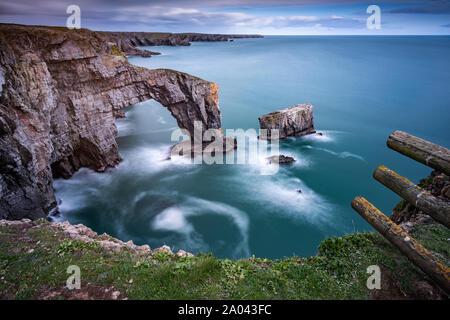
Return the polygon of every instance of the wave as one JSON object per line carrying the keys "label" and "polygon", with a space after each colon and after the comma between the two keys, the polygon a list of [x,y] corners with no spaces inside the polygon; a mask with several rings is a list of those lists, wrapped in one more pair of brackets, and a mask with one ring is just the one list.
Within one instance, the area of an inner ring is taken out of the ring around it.
{"label": "wave", "polygon": [[201,235],[197,233],[193,224],[189,222],[187,218],[194,216],[199,216],[207,214],[219,215],[231,218],[231,219],[240,232],[241,239],[233,251],[233,256],[238,257],[249,256],[250,254],[248,239],[248,232],[249,220],[246,213],[236,208],[221,202],[212,201],[190,196],[175,206],[165,209],[156,216],[151,223],[151,229],[156,230],[172,231],[183,234],[185,238],[184,242],[190,247],[197,246],[201,243],[204,253],[207,247],[206,243],[201,239]]}
{"label": "wave", "polygon": [[176,207],[171,207],[164,210],[159,214],[155,218],[152,223],[152,229],[166,230],[178,232],[186,234],[192,232],[194,228],[191,224],[187,222],[185,213],[180,209]]}
{"label": "wave", "polygon": [[156,173],[165,170],[178,169],[182,169],[186,170],[194,167],[192,159],[188,157],[178,156],[173,156],[169,160],[171,144],[157,144],[159,145],[144,146],[136,147],[129,151],[122,153],[123,161],[119,164],[118,169],[120,170],[136,172],[143,171],[147,173]]}
{"label": "wave", "polygon": [[266,176],[258,175],[244,168],[234,175],[228,178],[226,183],[239,185],[242,191],[235,194],[239,201],[247,203],[256,209],[255,211],[266,212],[284,217],[294,222],[303,224],[307,223],[321,229],[325,229],[336,225],[332,215],[333,209],[333,205],[323,197],[315,192],[310,188],[300,179],[296,177],[291,177],[289,169],[279,171],[276,175]]}
{"label": "wave", "polygon": [[[116,121],[116,125],[118,129],[118,133],[117,137],[125,137],[142,135],[154,133],[158,133],[171,132],[179,128],[177,127],[173,127],[160,129],[148,130],[139,130],[135,128],[135,126],[132,121],[120,121],[120,119]],[[157,121],[162,124],[166,124],[164,118],[160,117],[162,119],[160,120],[159,121],[159,117]]]}
{"label": "wave", "polygon": [[337,152],[324,148],[315,147],[309,146],[305,146],[311,149],[313,149],[323,151],[338,157],[344,159],[350,158],[354,158],[363,162],[368,162],[361,156],[347,151],[341,152]]}
{"label": "wave", "polygon": [[[268,181],[259,186],[258,200],[276,209],[278,213],[288,216],[297,220],[306,221],[319,227],[324,223],[329,223],[331,205],[320,196],[310,189],[297,178],[287,178]],[[301,193],[297,192],[300,188]]]}
{"label": "wave", "polygon": [[[342,133],[342,131],[328,130],[319,130],[318,132],[322,133],[321,134],[315,133],[317,134],[311,134],[300,137],[301,141],[320,142],[332,142],[336,141],[337,137],[338,134]],[[297,138],[293,138],[294,140]]]}

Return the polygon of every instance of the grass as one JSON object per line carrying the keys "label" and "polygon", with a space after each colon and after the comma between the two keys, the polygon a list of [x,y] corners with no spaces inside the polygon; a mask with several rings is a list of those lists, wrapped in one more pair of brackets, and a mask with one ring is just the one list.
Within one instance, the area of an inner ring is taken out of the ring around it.
{"label": "grass", "polygon": [[[33,223],[33,227],[25,229],[19,225],[0,227],[0,297],[4,299],[32,299],[50,297],[54,299],[68,299],[71,293],[65,286],[68,275],[66,271],[69,265],[80,266],[82,286],[92,298],[102,298],[109,288],[113,288],[129,299],[370,299],[374,294],[366,288],[367,266],[377,264],[382,268],[382,281],[386,293],[401,292],[404,297],[420,297],[413,284],[426,278],[420,271],[379,235],[373,232],[349,234],[343,237],[325,239],[320,245],[318,255],[308,258],[292,257],[274,260],[253,257],[239,260],[219,259],[210,254],[202,254],[192,257],[180,257],[162,252],[141,257],[125,247],[118,253],[105,250],[98,242],[87,242],[67,238],[63,233],[55,231],[48,222],[41,220]],[[436,252],[447,264],[450,253],[448,242],[450,231],[444,227],[435,224],[419,226],[413,235],[427,247]],[[89,287],[95,287],[97,291],[88,291]]]}

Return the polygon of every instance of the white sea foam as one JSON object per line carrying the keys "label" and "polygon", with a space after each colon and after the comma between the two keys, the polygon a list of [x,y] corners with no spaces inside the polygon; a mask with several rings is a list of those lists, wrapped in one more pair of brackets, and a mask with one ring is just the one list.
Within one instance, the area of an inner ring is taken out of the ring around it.
{"label": "white sea foam", "polygon": [[157,119],[157,123],[158,122],[161,124],[166,124],[167,123],[165,119],[161,116],[160,115]]}
{"label": "white sea foam", "polygon": [[293,163],[292,164],[293,166],[298,167],[306,168],[310,166],[311,164],[311,160],[307,157],[298,151],[296,150],[294,151],[286,149],[287,150],[284,149],[280,150],[280,154],[287,156],[293,157],[296,161]]}
{"label": "white sea foam", "polygon": [[232,206],[219,202],[211,201],[194,197],[189,197],[185,203],[193,209],[200,208],[207,211],[217,214],[231,217],[243,234],[244,237],[248,230],[249,221],[247,215],[242,211]]}
{"label": "white sea foam", "polygon": [[[239,175],[239,180],[243,187],[244,191],[242,200],[247,201],[251,199],[253,203],[263,205],[266,209],[270,209],[275,214],[285,216],[295,221],[302,222],[306,221],[321,229],[334,224],[331,214],[332,210],[332,205],[328,201],[305,185],[299,178],[286,176],[287,171],[283,171],[274,176],[258,176],[249,174],[243,177]],[[300,188],[301,192],[297,192]]]}
{"label": "white sea foam", "polygon": [[319,131],[321,130],[317,131],[323,134],[322,135],[315,133],[317,134],[312,134],[306,135],[301,137],[301,139],[305,141],[324,142],[333,142],[337,139],[337,135],[342,132],[338,131],[328,130]]}
{"label": "white sea foam", "polygon": [[[307,167],[310,165],[310,161],[304,155],[297,151],[293,151],[287,148],[273,149],[269,148],[263,152],[264,145],[261,145],[259,140],[251,141],[250,144],[246,144],[245,151],[246,158],[244,166],[251,172],[255,174],[264,175],[272,175],[277,173],[280,169],[284,168],[288,168],[290,166],[277,165],[269,162],[267,158],[278,155],[283,155],[293,157],[296,161],[292,165],[296,167]],[[237,164],[236,158],[234,164]]]}
{"label": "white sea foam", "polygon": [[237,227],[241,235],[241,240],[234,250],[233,255],[237,257],[242,256],[249,256],[250,252],[248,244],[248,230],[249,222],[248,217],[245,212],[224,203],[206,200],[195,197],[186,197],[175,207],[170,207],[164,210],[155,217],[151,223],[151,228],[155,230],[166,230],[184,234],[185,238],[184,242],[189,244],[190,248],[194,243],[198,246],[200,241],[205,249],[207,246],[196,231],[193,224],[188,222],[187,218],[193,216],[200,216],[206,214],[214,214],[229,217]]}
{"label": "white sea foam", "polygon": [[86,206],[86,202],[85,200],[86,198],[84,194],[72,194],[69,196],[68,194],[64,194],[59,200],[60,202],[58,206],[58,208],[59,212],[63,214],[70,211],[77,210],[81,209]]}
{"label": "white sea foam", "polygon": [[324,148],[320,148],[312,147],[310,148],[326,152],[333,155],[343,159],[350,158],[354,158],[359,160],[363,162],[367,162],[362,156],[349,152],[346,151],[342,152],[337,152]]}
{"label": "white sea foam", "polygon": [[132,122],[127,119],[119,119],[117,120],[116,121],[116,126],[118,130],[118,137],[130,136],[131,135],[135,134],[136,130],[135,131],[135,126]]}
{"label": "white sea foam", "polygon": [[98,173],[90,169],[83,168],[78,171],[69,179],[55,179],[53,185],[58,201],[62,202],[58,206],[59,212],[64,213],[83,208],[88,204],[86,199],[90,197],[96,197],[100,196],[100,192],[99,187],[109,185],[114,178],[113,175],[114,168],[104,173]]}
{"label": "white sea foam", "polygon": [[187,222],[184,212],[178,208],[174,207],[171,207],[164,210],[159,214],[155,218],[152,225],[153,229],[158,229],[167,230],[185,233],[189,233],[192,232],[193,228],[191,224]]}
{"label": "white sea foam", "polygon": [[[129,136],[140,135],[156,133],[172,132],[174,130],[178,128],[176,127],[165,128],[159,129],[155,129],[137,130],[134,123],[133,122],[126,119],[123,121],[119,121],[123,119],[120,119],[116,121],[116,125],[118,129],[118,137],[125,137]],[[161,123],[162,124],[166,124],[165,120],[161,117],[159,118],[162,119],[157,121]]]}
{"label": "white sea foam", "polygon": [[130,170],[134,171],[138,168],[148,173],[154,173],[169,169],[181,168],[185,170],[190,168],[194,168],[194,166],[191,158],[180,156],[173,156],[169,160],[170,145],[162,144],[158,145],[146,146],[137,147],[131,151],[123,154],[124,161],[118,165],[120,170]]}

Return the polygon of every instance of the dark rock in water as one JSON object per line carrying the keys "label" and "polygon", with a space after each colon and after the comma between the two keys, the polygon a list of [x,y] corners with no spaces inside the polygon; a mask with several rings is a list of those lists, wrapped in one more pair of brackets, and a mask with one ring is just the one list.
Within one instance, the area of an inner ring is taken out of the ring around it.
{"label": "dark rock in water", "polygon": [[292,157],[281,155],[274,155],[276,156],[272,156],[265,159],[267,159],[269,164],[277,163],[280,164],[289,164],[295,162],[296,160]]}
{"label": "dark rock in water", "polygon": [[302,193],[302,190],[301,189],[297,189],[298,194],[299,193]]}
{"label": "dark rock in water", "polygon": [[153,98],[169,109],[180,127],[192,134],[195,120],[203,123],[203,129],[221,129],[221,113],[218,106],[218,85],[184,73],[166,69],[149,70],[129,64],[124,55],[99,33],[86,30],[69,30],[65,28],[42,27],[0,24],[0,219],[21,219],[25,217],[33,219],[44,217],[57,206],[53,188],[53,178],[70,178],[74,172],[83,167],[102,172],[116,165],[121,161],[116,140],[117,132],[115,118],[124,116],[122,108]]}
{"label": "dark rock in water", "polygon": [[324,133],[320,132],[315,133],[320,136],[323,136],[323,134]]}
{"label": "dark rock in water", "polygon": [[267,137],[263,136],[264,132],[261,132],[260,139],[269,139],[274,136],[271,130],[277,129],[279,132],[279,138],[282,139],[291,136],[300,136],[315,133],[313,122],[313,106],[310,104],[300,104],[292,107],[270,113],[260,117],[259,121],[261,129],[267,129]]}

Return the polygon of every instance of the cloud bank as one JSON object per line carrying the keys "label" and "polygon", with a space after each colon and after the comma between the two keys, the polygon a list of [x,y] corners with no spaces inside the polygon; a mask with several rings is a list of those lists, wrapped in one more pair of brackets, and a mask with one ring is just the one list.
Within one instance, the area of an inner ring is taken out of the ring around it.
{"label": "cloud bank", "polygon": [[[178,32],[286,34],[367,34],[366,23],[368,2],[353,0],[209,0],[131,0],[127,1],[111,0],[79,0],[75,3],[80,6],[82,14],[82,27],[98,30],[123,31],[155,31]],[[382,11],[382,25],[389,29],[378,31],[378,34],[394,34],[398,31],[413,34],[418,31],[432,33],[449,32],[445,25],[450,22],[450,1],[434,0],[417,1],[413,0],[386,0],[372,2],[380,4]],[[66,10],[67,6],[76,2],[69,0],[53,1],[55,0],[3,0],[0,4],[0,22],[64,26],[67,17]],[[435,21],[430,18],[418,18],[430,16],[441,17]]]}

